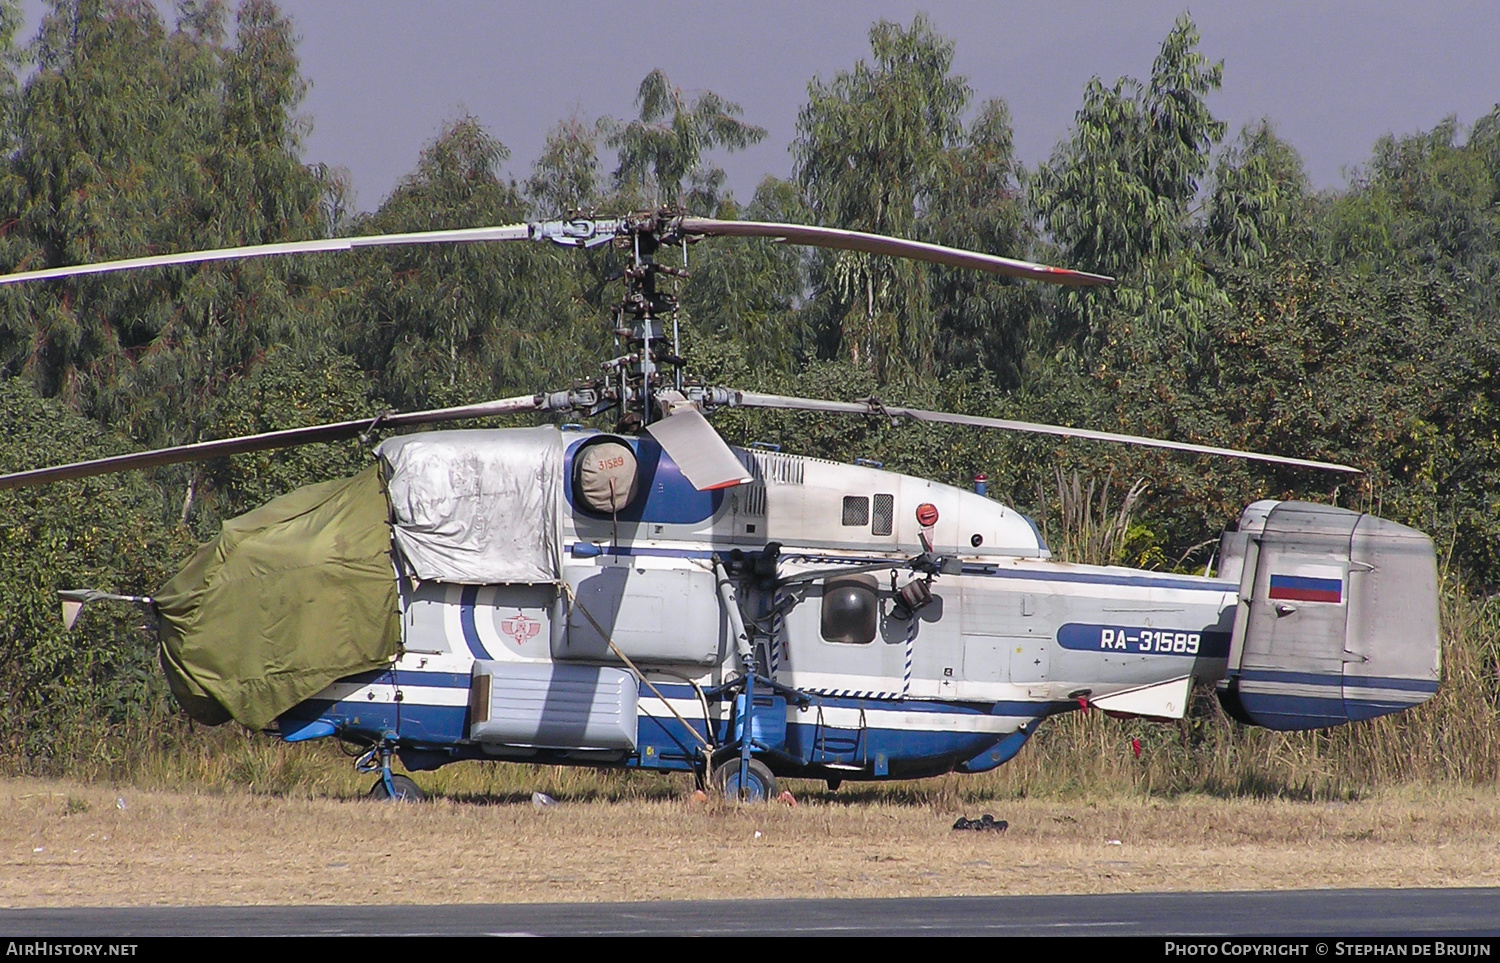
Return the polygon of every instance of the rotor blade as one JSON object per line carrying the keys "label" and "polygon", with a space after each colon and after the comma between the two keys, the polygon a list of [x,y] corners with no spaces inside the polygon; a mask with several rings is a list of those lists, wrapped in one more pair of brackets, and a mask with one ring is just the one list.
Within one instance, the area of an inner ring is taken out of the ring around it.
{"label": "rotor blade", "polygon": [[0,275],[0,285],[22,282],[115,272],[143,268],[304,253],[348,251],[360,248],[441,243],[523,240],[530,238],[530,227],[526,223],[491,227],[365,236],[276,243],[132,258]]}
{"label": "rotor blade", "polygon": [[710,236],[760,237],[815,246],[910,258],[958,267],[972,268],[997,274],[1071,286],[1089,286],[1111,284],[1115,281],[1110,277],[928,243],[856,231],[793,224],[724,220],[684,217],[681,221],[682,233]]}
{"label": "rotor blade", "polygon": [[256,435],[209,441],[26,471],[0,476],[0,490],[31,486],[57,481],[193,461],[200,461],[243,453],[358,437],[377,427],[405,427],[534,410],[539,407],[544,396],[526,395],[465,406],[398,414],[270,432]]}
{"label": "rotor blade", "polygon": [[649,425],[646,429],[679,468],[684,476],[698,491],[710,491],[750,483],[753,479],[745,466],[712,427],[696,406],[680,402],[669,409],[668,416]]}
{"label": "rotor blade", "polygon": [[1043,424],[884,405],[873,399],[860,402],[839,402],[737,391],[731,393],[733,406],[833,412],[884,416],[892,418],[909,418],[923,422],[962,425],[1120,443],[1259,461],[1296,467],[1359,474],[1363,471],[1346,465],[1217,447],[1168,441],[1138,436]]}

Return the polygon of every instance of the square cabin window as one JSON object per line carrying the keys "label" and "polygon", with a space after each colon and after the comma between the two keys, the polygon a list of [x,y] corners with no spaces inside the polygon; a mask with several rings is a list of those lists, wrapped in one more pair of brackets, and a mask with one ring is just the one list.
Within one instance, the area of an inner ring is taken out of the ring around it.
{"label": "square cabin window", "polygon": [[873,535],[878,536],[888,536],[892,534],[894,517],[894,496],[890,494],[876,494],[874,498],[873,513]]}
{"label": "square cabin window", "polygon": [[842,525],[847,526],[864,526],[869,524],[869,496],[845,496],[843,500],[842,515]]}

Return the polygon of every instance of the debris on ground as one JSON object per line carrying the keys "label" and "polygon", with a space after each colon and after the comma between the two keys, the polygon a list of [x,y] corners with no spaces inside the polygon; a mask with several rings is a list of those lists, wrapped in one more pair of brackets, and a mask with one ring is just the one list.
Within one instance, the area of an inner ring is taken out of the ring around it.
{"label": "debris on ground", "polygon": [[961,816],[953,825],[953,830],[991,831],[1002,834],[1008,827],[1008,820],[996,820],[991,814],[985,813],[981,817],[972,820]]}
{"label": "debris on ground", "polygon": [[799,804],[791,792],[787,790],[783,790],[778,797],[778,801],[785,804],[790,807],[795,807]]}
{"label": "debris on ground", "polygon": [[556,799],[545,793],[534,791],[531,796],[531,801],[534,807],[540,809],[558,805]]}

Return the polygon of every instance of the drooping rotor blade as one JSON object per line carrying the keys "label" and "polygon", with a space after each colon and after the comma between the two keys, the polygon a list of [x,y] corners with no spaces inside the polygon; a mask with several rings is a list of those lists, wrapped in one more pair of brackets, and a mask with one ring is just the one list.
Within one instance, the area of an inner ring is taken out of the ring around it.
{"label": "drooping rotor blade", "polygon": [[859,414],[912,419],[925,422],[971,426],[1119,443],[1266,462],[1303,468],[1362,474],[1362,470],[1346,465],[1210,446],[1168,441],[1139,436],[977,416],[885,405],[873,399],[857,402],[838,402],[731,390],[729,404],[733,406]]}
{"label": "drooping rotor blade", "polygon": [[29,281],[53,279],[154,267],[305,253],[351,251],[359,248],[444,243],[525,240],[531,238],[531,226],[526,223],[491,227],[285,242],[140,257],[0,275],[0,285]]}
{"label": "drooping rotor blade", "polygon": [[377,427],[406,427],[535,410],[544,406],[547,395],[526,395],[459,407],[386,415],[172,447],[14,473],[0,476],[0,490],[31,486],[57,481],[193,461],[200,461],[243,453],[358,437]]}
{"label": "drooping rotor blade", "polygon": [[997,274],[1071,286],[1090,286],[1111,284],[1115,280],[1110,277],[939,245],[869,233],[831,228],[779,223],[722,220],[684,217],[680,228],[685,235],[759,237],[807,245],[910,258],[958,267],[977,269]]}
{"label": "drooping rotor blade", "polygon": [[750,483],[753,479],[739,459],[708,422],[697,407],[675,392],[664,392],[658,396],[666,417],[647,426],[647,431],[677,465],[689,482],[700,491],[709,491]]}

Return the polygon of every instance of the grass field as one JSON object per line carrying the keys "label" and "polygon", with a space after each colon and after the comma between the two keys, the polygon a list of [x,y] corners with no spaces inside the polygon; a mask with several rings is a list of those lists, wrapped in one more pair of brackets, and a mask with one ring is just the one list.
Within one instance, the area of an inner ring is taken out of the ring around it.
{"label": "grass field", "polygon": [[[421,804],[263,794],[244,790],[186,793],[20,778],[1,781],[0,906],[499,902],[1052,893],[1335,887],[1500,885],[1500,793],[1426,786],[1383,792],[1351,802],[1124,796],[1076,800],[1017,798],[977,807],[953,804],[962,794],[934,780],[931,793],[899,801],[861,793],[800,791],[798,806],[705,804],[679,794],[661,798],[573,799],[540,809],[519,795],[441,799]],[[984,811],[1010,823],[1005,833],[953,831],[955,818]],[[657,789],[685,789],[673,780],[659,780]]]}

